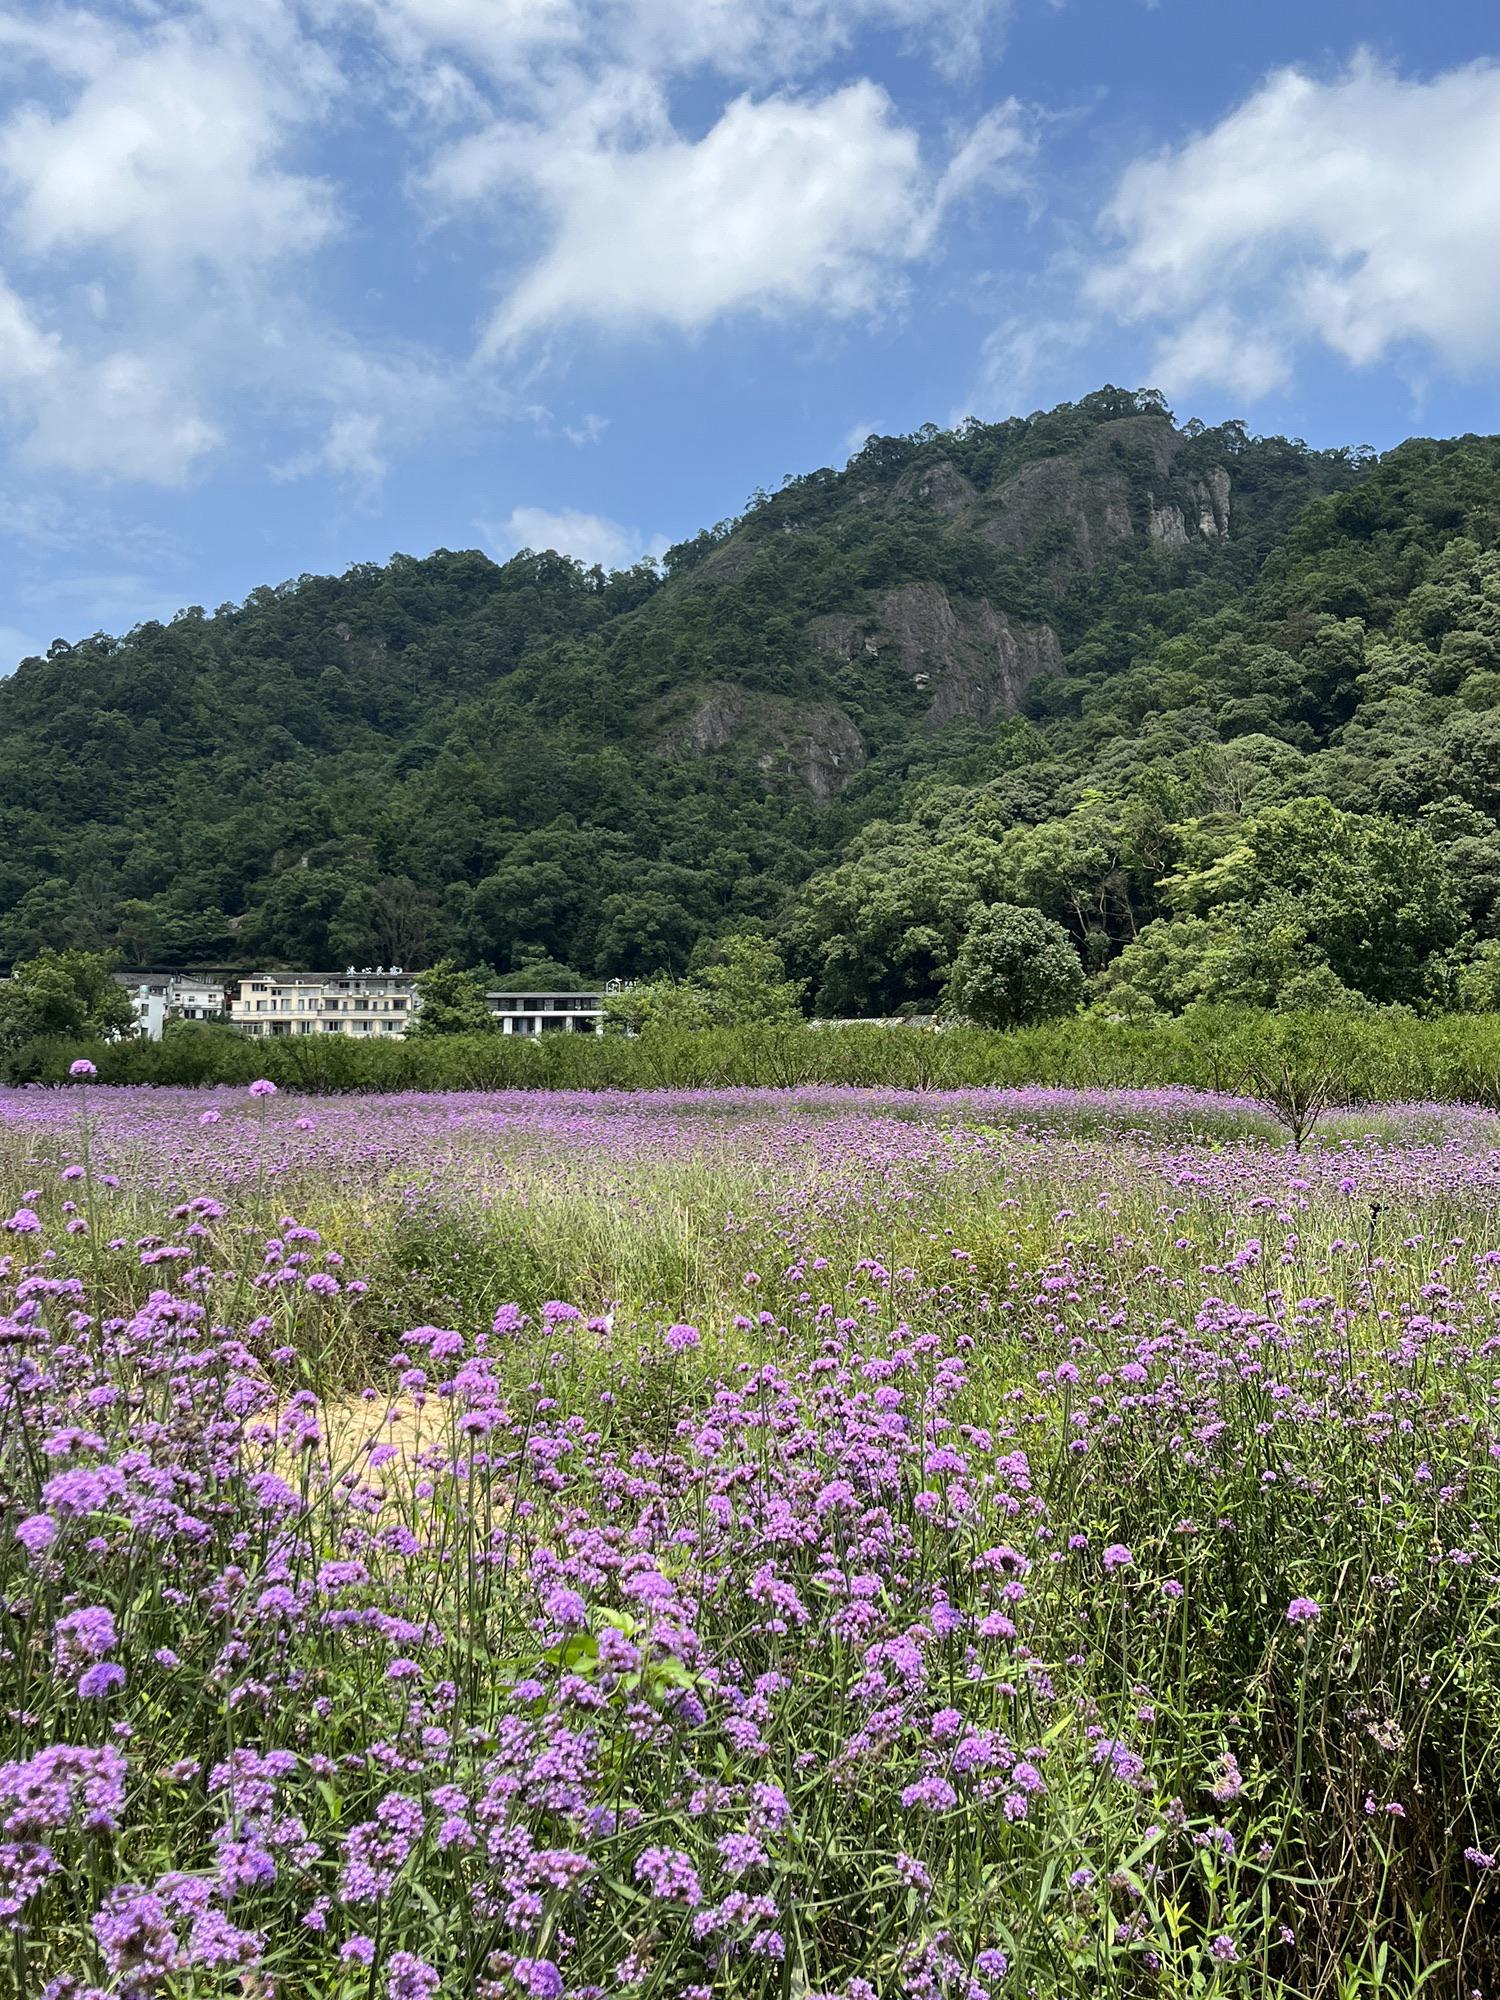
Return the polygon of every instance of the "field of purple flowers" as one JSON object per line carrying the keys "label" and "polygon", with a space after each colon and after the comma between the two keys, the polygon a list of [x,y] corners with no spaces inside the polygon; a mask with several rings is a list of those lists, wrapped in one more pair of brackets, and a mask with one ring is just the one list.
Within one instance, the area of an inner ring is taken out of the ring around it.
{"label": "field of purple flowers", "polygon": [[1006,1996],[1500,1996],[1500,1120],[1423,1106],[1344,1117],[1299,1155],[1255,1104],[1180,1093],[780,1091],[299,1099],[274,1092],[104,1090],[0,1093],[0,1992],[52,2000],[470,2000],[710,2000],[1006,2000]]}

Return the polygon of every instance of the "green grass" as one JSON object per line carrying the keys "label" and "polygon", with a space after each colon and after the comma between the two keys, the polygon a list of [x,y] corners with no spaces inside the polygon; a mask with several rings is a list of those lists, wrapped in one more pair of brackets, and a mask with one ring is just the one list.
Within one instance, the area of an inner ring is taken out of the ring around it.
{"label": "green grass", "polygon": [[[359,1551],[371,1574],[365,1597],[443,1634],[411,1683],[385,1679],[386,1650],[308,1619],[267,1628],[244,1616],[231,1679],[278,1692],[236,1705],[212,1678],[218,1629],[169,1595],[200,1555],[174,1547],[169,1568],[111,1524],[34,1615],[35,1575],[0,1536],[0,1602],[50,1622],[79,1601],[115,1607],[137,1772],[119,1865],[131,1880],[211,1866],[218,1806],[203,1775],[235,1745],[295,1750],[289,1794],[325,1853],[233,1907],[288,1990],[344,2000],[382,1989],[336,1959],[337,1942],[376,1917],[336,1904],[339,1853],[386,1792],[456,1784],[478,1799],[496,1732],[549,1719],[593,1732],[592,1795],[629,1813],[597,1841],[551,1809],[524,1818],[539,1846],[590,1845],[594,1890],[582,1904],[559,1893],[529,1948],[587,1986],[650,1944],[642,2000],[702,1986],[754,2000],[859,1989],[959,2000],[967,1981],[1040,2000],[1262,2000],[1462,2000],[1500,1979],[1500,1906],[1478,1854],[1500,1846],[1500,1509],[1495,1340],[1500,1187],[1473,1120],[1367,1114],[1300,1156],[1256,1138],[1119,1137],[1088,1106],[1043,1137],[954,1120],[631,1111],[585,1122],[448,1123],[449,1111],[316,1105],[304,1159],[285,1098],[255,1127],[202,1134],[190,1117],[137,1127],[102,1099],[90,1145],[120,1184],[60,1182],[81,1130],[11,1125],[0,1144],[5,1212],[33,1189],[50,1274],[77,1273],[103,1318],[125,1323],[165,1286],[245,1336],[280,1421],[304,1386],[323,1398],[318,1445],[244,1439],[211,1480],[212,1572],[232,1559],[251,1606],[271,1581]],[[652,1845],[690,1855],[711,1901],[734,1893],[714,1846],[768,1781],[786,1793],[791,1818],[751,1885],[774,1900],[780,1957],[739,1947],[709,1973],[684,1912],[648,1900],[635,1869]],[[431,1825],[378,1914],[380,1951],[411,1950],[443,1972],[445,2000],[477,1992],[504,1929],[474,1917],[484,1855],[438,1847]],[[119,1339],[90,1417],[118,1456],[160,1415],[189,1450],[174,1403],[234,1377],[195,1323],[176,1373]],[[543,1584],[592,1536],[683,1591],[692,1643],[670,1641],[610,1564],[579,1573],[590,1623],[570,1639],[547,1631]],[[481,1372],[503,1421],[492,1434],[462,1429],[472,1392],[413,1380],[413,1326],[454,1327],[469,1347],[511,1300],[529,1316]],[[102,1721],[68,1700],[42,1637],[0,1662],[12,1758]],[[342,1256],[337,1296],[252,1282],[289,1216]],[[951,1807],[902,1804],[912,1784],[950,1770],[946,1712],[1005,1748],[992,1791],[954,1769]],[[59,1885],[25,1949],[35,1970],[91,1969],[86,1925]],[[217,1191],[225,1204],[183,1261],[141,1264],[141,1246],[186,1241],[174,1206]],[[411,1706],[451,1747],[395,1777],[367,1746],[409,1739]],[[0,1430],[10,1512],[37,1506],[26,1431]],[[272,1533],[252,1496],[266,1466],[299,1489],[306,1513]],[[612,1677],[599,1651],[608,1628],[643,1645],[637,1679]],[[1004,1758],[1035,1766],[1045,1785],[1019,1813]],[[300,1926],[314,1892],[335,1893],[328,1943]],[[801,1607],[774,1621],[756,1591],[769,1574]],[[152,1663],[165,1642],[193,1663],[190,1683]],[[869,1577],[868,1623],[848,1623],[853,1577]],[[587,1319],[543,1324],[548,1299],[577,1305]],[[386,1434],[399,1448],[375,1478],[367,1447]],[[412,1553],[369,1534],[372,1520],[408,1531]],[[673,1353],[664,1330],[681,1319],[703,1338]],[[1241,1775],[1234,1798],[1211,1796],[1231,1755]],[[711,1780],[727,1802],[706,1817],[691,1801]],[[1301,1595],[1322,1608],[1308,1627],[1285,1615]],[[307,1772],[319,1756],[339,1765],[321,1794]],[[981,1636],[978,1618],[1000,1611],[1016,1632]],[[1005,1954],[1005,1976],[977,1973],[980,1950]],[[204,1975],[170,2000],[222,1992]],[[93,1233],[66,1233],[73,1200]],[[374,1482],[378,1517],[353,1503]]]}

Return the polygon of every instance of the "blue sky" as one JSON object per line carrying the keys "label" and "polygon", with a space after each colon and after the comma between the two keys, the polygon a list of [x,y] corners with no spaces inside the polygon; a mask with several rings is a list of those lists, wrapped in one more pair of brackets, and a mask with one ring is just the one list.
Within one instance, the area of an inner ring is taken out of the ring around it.
{"label": "blue sky", "polygon": [[739,510],[753,488],[847,456],[866,432],[1030,411],[1110,381],[1163,388],[1179,413],[1353,445],[1500,426],[1500,30],[1492,4],[1392,0],[456,0],[108,0],[94,6],[0,3],[0,668],[52,640],[236,599],[259,583],[435,547],[559,546],[588,560],[625,563]]}

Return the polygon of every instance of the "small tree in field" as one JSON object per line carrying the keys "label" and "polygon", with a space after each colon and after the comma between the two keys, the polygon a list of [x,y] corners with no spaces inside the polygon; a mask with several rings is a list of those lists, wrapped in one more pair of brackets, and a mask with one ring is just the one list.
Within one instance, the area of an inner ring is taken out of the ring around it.
{"label": "small tree in field", "polygon": [[708,962],[692,972],[692,981],[703,993],[710,1023],[715,1026],[785,1026],[801,1021],[802,982],[788,980],[781,956],[769,941],[752,933],[733,934],[718,941]]}
{"label": "small tree in field", "polygon": [[699,1031],[711,1025],[704,996],[696,984],[663,976],[637,981],[631,988],[605,997],[606,1030],[632,1034]]}
{"label": "small tree in field", "polygon": [[32,1039],[51,1036],[82,1040],[111,1040],[128,1034],[135,1024],[130,996],[111,979],[108,956],[76,950],[44,950],[31,960],[15,964],[12,977],[0,991],[0,1051],[13,1049]]}
{"label": "small tree in field", "polygon": [[979,910],[960,943],[946,992],[945,1011],[994,1028],[1022,1026],[1075,1012],[1085,996],[1086,982],[1079,956],[1063,927],[1034,908],[999,903]]}
{"label": "small tree in field", "polygon": [[755,933],[739,933],[719,939],[681,982],[665,976],[639,982],[631,989],[606,999],[606,1019],[610,1026],[632,1033],[673,1030],[694,1032],[712,1028],[786,1028],[800,1023],[802,983],[786,979],[784,963],[772,943]]}
{"label": "small tree in field", "polygon": [[1359,1101],[1359,1063],[1364,1050],[1358,1023],[1347,1014],[1297,1014],[1251,1016],[1238,1037],[1239,1088],[1258,1099],[1287,1133],[1298,1152],[1325,1114]]}
{"label": "small tree in field", "polygon": [[413,1014],[409,1034],[425,1039],[441,1035],[496,1032],[497,1024],[487,1008],[484,985],[476,973],[459,968],[452,959],[444,959],[416,976],[415,987],[420,1004]]}
{"label": "small tree in field", "polygon": [[574,994],[590,991],[590,983],[571,968],[554,959],[537,958],[496,979],[490,989],[503,993],[526,994]]}

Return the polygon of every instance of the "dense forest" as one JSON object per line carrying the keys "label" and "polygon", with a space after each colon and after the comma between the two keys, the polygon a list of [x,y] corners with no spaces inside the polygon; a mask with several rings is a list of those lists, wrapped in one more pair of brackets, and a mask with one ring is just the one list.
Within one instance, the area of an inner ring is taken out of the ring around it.
{"label": "dense forest", "polygon": [[844,470],[802,474],[653,563],[609,575],[552,554],[438,553],[257,590],[243,603],[53,647],[0,684],[0,962],[70,945],[153,966],[468,962],[506,971],[546,957],[597,975],[679,972],[723,934],[757,928],[775,940],[818,1012],[883,1013],[936,1000],[978,905],[1029,905],[1065,924],[1100,997],[1128,1017],[1210,1001],[1489,1007],[1500,1003],[1500,439],[1413,440],[1380,457],[1176,421],[1155,394],[1107,389],[1044,415],[871,440]]}

